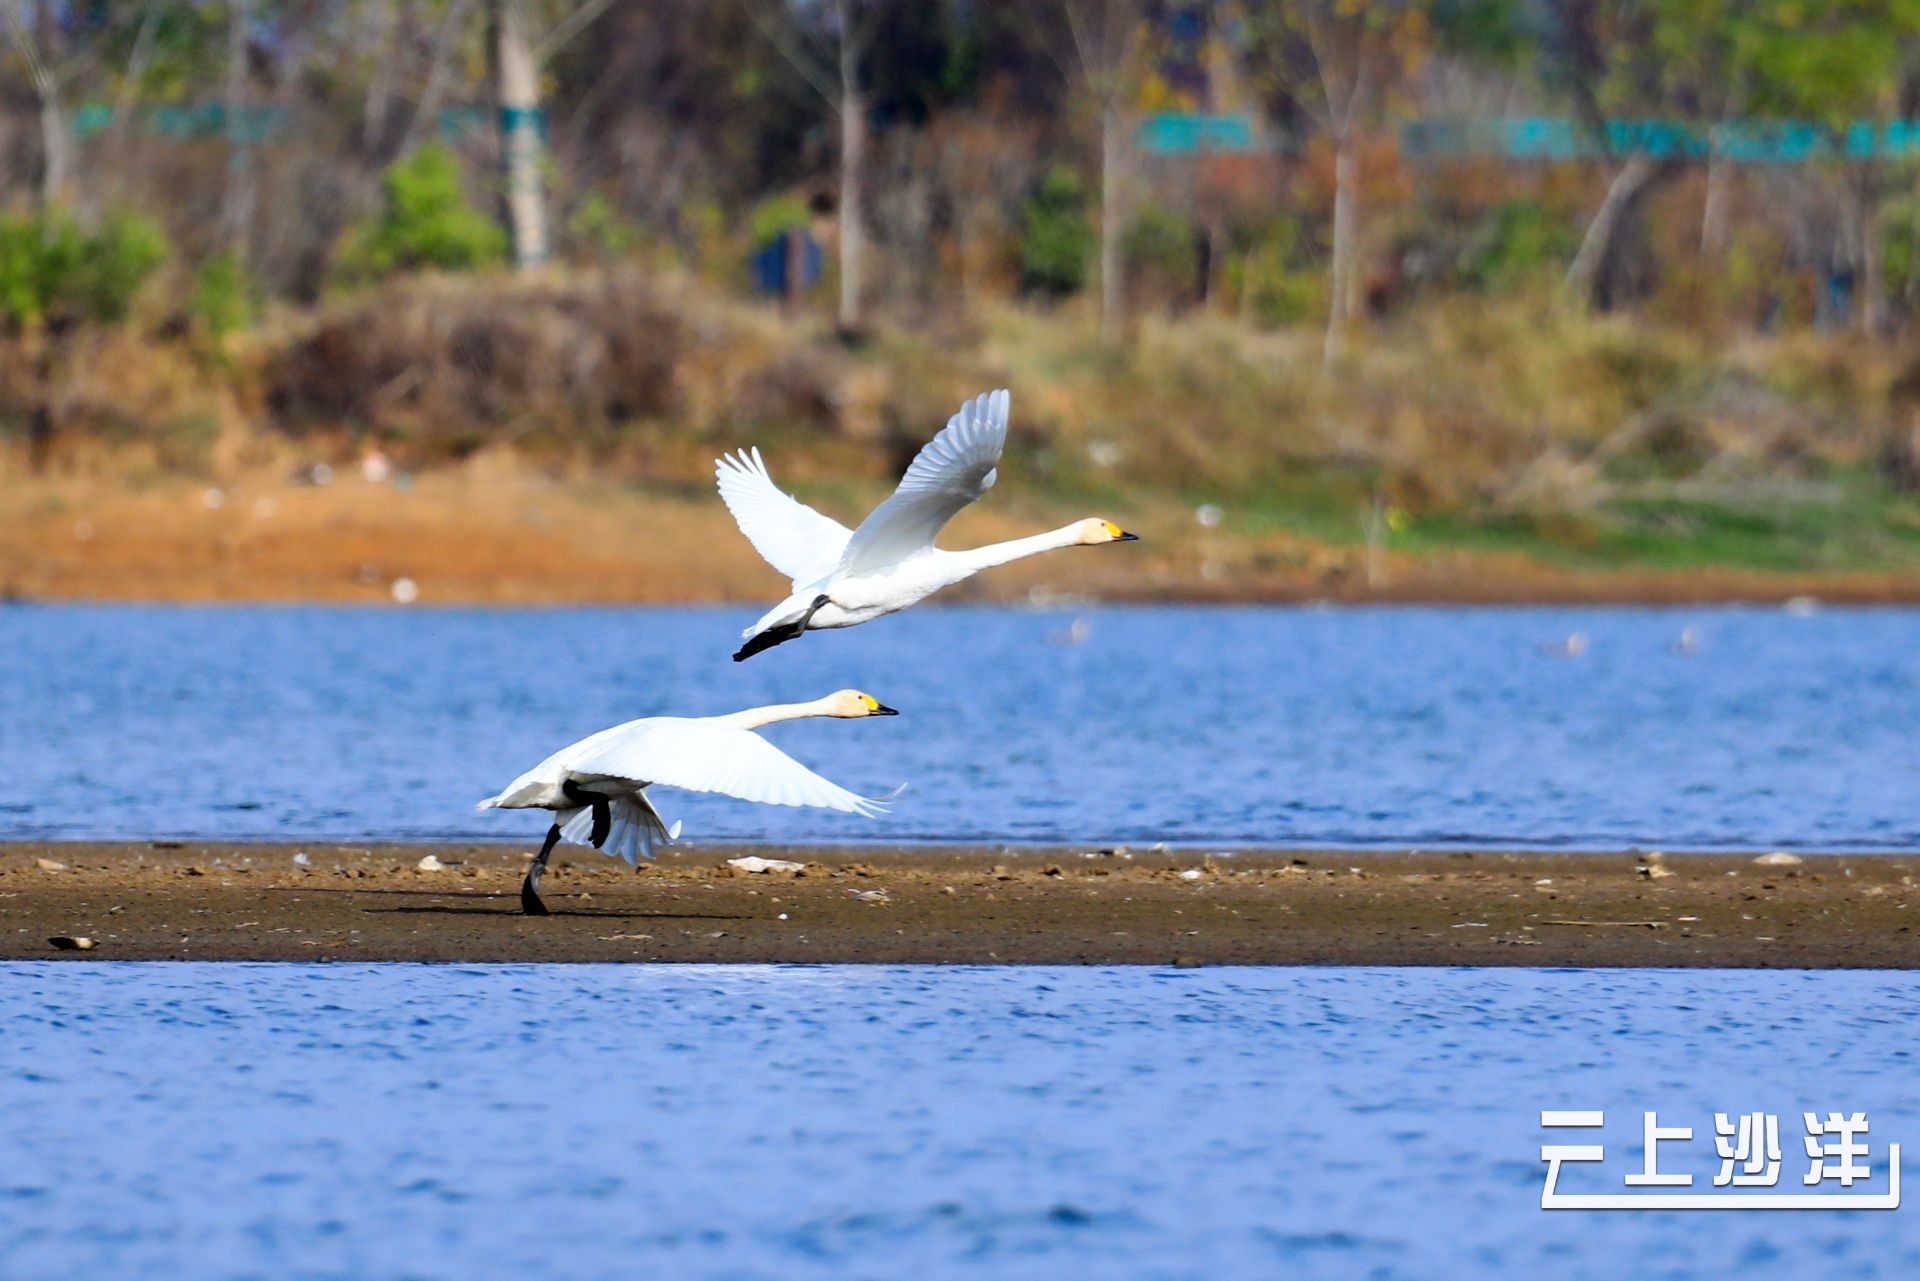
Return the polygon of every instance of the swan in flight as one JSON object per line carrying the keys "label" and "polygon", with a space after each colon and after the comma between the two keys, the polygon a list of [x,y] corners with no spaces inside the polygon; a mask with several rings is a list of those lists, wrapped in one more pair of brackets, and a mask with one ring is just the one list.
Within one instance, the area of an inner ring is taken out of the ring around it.
{"label": "swan in flight", "polygon": [[789,496],[774,483],[757,448],[722,457],[715,463],[720,494],[744,534],[766,561],[792,581],[792,594],[748,629],[737,662],[818,628],[847,628],[901,610],[984,569],[1057,548],[1136,540],[1111,521],[1091,517],[1049,532],[965,551],[943,551],[933,544],[940,530],[960,511],[994,485],[1008,429],[1009,393],[1003,388],[968,401],[939,434],[918,452],[893,494],[853,530]]}
{"label": "swan in flight", "polygon": [[811,717],[861,718],[899,714],[861,691],[845,689],[812,702],[767,706],[706,718],[656,717],[629,721],[562,748],[476,808],[553,810],[554,821],[522,884],[521,905],[527,915],[549,915],[536,890],[552,850],[559,840],[588,845],[637,865],[638,856],[653,858],[655,843],[676,840],[681,824],[666,825],[645,793],[654,784],[717,793],[766,804],[819,807],[877,817],[891,796],[875,800],[857,795],[816,774],[752,731],[768,724]]}

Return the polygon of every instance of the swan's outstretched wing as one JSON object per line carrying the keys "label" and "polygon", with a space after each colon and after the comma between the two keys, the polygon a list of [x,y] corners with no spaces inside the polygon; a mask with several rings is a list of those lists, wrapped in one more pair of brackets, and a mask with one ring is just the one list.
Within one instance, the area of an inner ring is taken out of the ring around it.
{"label": "swan's outstretched wing", "polygon": [[894,493],[862,522],[849,539],[838,565],[838,573],[862,573],[884,568],[932,547],[935,537],[954,515],[981,496],[994,484],[1008,429],[1009,392],[1004,389],[981,395],[966,403],[942,431],[919,452]]}
{"label": "swan's outstretched wing", "polygon": [[840,561],[852,534],[846,527],[786,494],[773,482],[757,448],[724,456],[715,462],[719,493],[744,534],[767,562],[794,582],[796,591],[828,575]]}
{"label": "swan's outstretched wing", "polygon": [[884,805],[858,795],[818,775],[752,731],[696,719],[654,718],[631,733],[611,738],[568,760],[567,767],[573,777],[607,777],[729,795],[745,800],[776,805],[821,807],[874,817],[884,811]]}

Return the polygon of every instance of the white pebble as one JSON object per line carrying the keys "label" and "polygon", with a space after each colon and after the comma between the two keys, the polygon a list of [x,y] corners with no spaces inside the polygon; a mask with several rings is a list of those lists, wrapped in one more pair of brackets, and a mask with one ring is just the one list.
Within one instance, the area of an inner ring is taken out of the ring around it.
{"label": "white pebble", "polygon": [[728,865],[738,870],[750,873],[797,872],[804,869],[804,864],[790,861],[764,858],[757,856],[744,856],[727,860]]}

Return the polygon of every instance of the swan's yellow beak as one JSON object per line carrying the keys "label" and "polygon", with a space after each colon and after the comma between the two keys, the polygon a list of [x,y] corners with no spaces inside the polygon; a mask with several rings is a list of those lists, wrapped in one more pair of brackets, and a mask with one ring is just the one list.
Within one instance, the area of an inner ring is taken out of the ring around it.
{"label": "swan's yellow beak", "polygon": [[870,695],[863,693],[858,696],[866,707],[869,715],[878,716],[891,716],[898,715],[898,711],[880,703]]}
{"label": "swan's yellow beak", "polygon": [[1123,530],[1111,521],[1107,521],[1103,523],[1105,529],[1114,541],[1138,541],[1138,536]]}

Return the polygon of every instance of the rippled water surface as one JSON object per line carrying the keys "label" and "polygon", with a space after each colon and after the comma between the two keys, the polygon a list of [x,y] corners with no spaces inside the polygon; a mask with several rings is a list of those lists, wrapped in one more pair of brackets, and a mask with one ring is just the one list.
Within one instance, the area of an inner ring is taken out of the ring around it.
{"label": "rippled water surface", "polygon": [[1711,1183],[1714,1112],[1779,1114],[1787,1186],[1799,1184],[1802,1110],[1866,1111],[1873,1191],[1884,1187],[1889,1140],[1920,1153],[1912,1032],[1920,991],[1911,977],[1860,973],[836,968],[279,966],[14,963],[0,976],[0,1276],[281,1277],[1273,1277],[1277,1276],[1912,1277],[1920,1267],[1920,1204],[1891,1212],[1543,1213],[1540,1202],[1543,1108],[1606,1109],[1606,1160],[1586,1189],[1615,1191],[1639,1164],[1641,1111],[1696,1131],[1692,1144],[1663,1144],[1660,1167]]}
{"label": "rippled water surface", "polygon": [[[883,823],[663,793],[661,807],[696,839],[964,839],[1234,842],[1920,848],[1920,612],[1909,610],[1727,610],[1114,608],[1075,613],[928,607],[847,632],[810,636],[739,666],[727,660],[751,611],[672,609],[498,611],[33,606],[0,609],[0,836],[533,837],[541,824],[527,816],[473,814],[471,804],[559,745],[620,720],[658,713],[707,714],[861,686],[904,712],[897,720],[784,725],[771,736],[833,778],[872,793],[911,784]],[[1587,643],[1578,658],[1544,654],[1577,632]]]}

